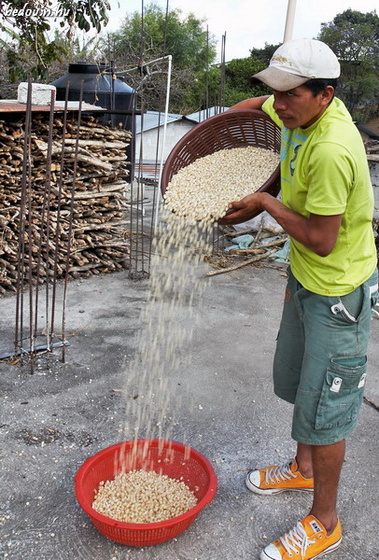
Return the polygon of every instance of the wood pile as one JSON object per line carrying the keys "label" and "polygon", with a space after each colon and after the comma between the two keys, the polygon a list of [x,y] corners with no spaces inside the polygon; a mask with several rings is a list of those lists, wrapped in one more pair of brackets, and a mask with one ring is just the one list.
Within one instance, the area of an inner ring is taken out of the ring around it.
{"label": "wood pile", "polygon": [[[29,141],[25,141],[25,117],[15,122],[0,120],[0,294],[17,290],[21,283],[43,283],[48,279],[65,277],[68,269],[68,277],[88,276],[125,267],[129,246],[125,224],[128,205],[126,196],[129,186],[125,179],[129,175],[126,149],[130,142],[131,132],[110,127],[87,115],[83,115],[79,127],[75,113],[67,115],[66,129],[64,129],[63,114],[54,114],[53,132],[49,131],[49,113],[33,113]],[[24,159],[25,143],[30,146],[26,165]]]}
{"label": "wood pile", "polygon": [[379,162],[379,140],[368,140],[365,144],[365,145],[368,161]]}

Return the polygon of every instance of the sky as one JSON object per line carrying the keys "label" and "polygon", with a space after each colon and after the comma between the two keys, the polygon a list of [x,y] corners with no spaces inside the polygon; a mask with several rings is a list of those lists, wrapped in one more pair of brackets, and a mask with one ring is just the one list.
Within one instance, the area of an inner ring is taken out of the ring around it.
{"label": "sky", "polygon": [[[191,12],[200,19],[205,19],[209,32],[217,41],[217,57],[220,61],[222,35],[226,35],[225,49],[227,61],[236,58],[244,58],[249,56],[251,48],[263,48],[265,44],[277,44],[283,42],[287,15],[288,0],[169,0],[169,9],[181,9],[183,16]],[[295,6],[295,12],[292,39],[309,38],[316,38],[321,29],[321,23],[331,22],[335,16],[349,8],[365,13],[375,11],[379,16],[378,0],[291,0]],[[106,30],[113,31],[118,29],[126,13],[141,12],[142,5],[146,6],[152,2],[147,0],[109,0],[111,5],[110,22]],[[156,4],[166,10],[166,0],[152,0]]]}

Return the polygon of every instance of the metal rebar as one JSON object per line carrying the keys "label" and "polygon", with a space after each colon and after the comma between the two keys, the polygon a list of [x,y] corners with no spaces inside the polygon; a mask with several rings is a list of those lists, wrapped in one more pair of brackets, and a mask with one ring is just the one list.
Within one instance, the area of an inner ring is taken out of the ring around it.
{"label": "metal rebar", "polygon": [[[65,158],[64,153],[65,149],[67,126],[67,114],[69,91],[69,81],[66,86],[64,110],[63,116],[62,144],[60,162],[60,167],[57,184],[58,188],[57,199],[57,205],[56,226],[54,244],[54,265],[53,278],[52,301],[51,332],[51,336],[55,329],[55,318],[56,296],[58,272],[58,265],[59,245],[61,226],[62,197],[63,189],[63,178]],[[64,343],[65,339],[65,333],[61,332],[61,341]]]}
{"label": "metal rebar", "polygon": [[30,137],[31,117],[32,95],[32,85],[29,78],[28,87],[26,109],[25,115],[24,138],[23,155],[21,185],[20,210],[20,218],[19,237],[17,261],[16,294],[15,331],[15,339],[14,344],[15,348],[15,352],[20,352],[23,344],[23,316],[24,312],[23,305],[23,290],[25,266],[25,234],[26,210],[28,179],[28,170],[30,167]]}
{"label": "metal rebar", "polygon": [[[66,317],[67,287],[68,287],[69,271],[71,251],[73,228],[73,218],[74,210],[75,194],[77,171],[79,147],[80,130],[81,122],[83,99],[83,80],[81,83],[79,101],[79,107],[77,121],[77,130],[74,153],[74,161],[72,181],[70,192],[71,196],[70,203],[68,237],[66,261],[66,266],[63,290],[62,326],[62,336],[65,337]],[[65,362],[65,344],[62,348],[62,362]]]}

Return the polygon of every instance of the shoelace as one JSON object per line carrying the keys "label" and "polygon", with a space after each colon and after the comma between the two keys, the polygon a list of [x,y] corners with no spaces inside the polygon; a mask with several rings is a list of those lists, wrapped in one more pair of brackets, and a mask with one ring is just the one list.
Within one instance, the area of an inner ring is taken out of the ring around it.
{"label": "shoelace", "polygon": [[300,551],[300,555],[301,560],[304,560],[307,547],[316,541],[309,539],[301,522],[299,522],[293,529],[281,537],[280,536],[280,540],[289,555],[292,556],[292,552],[299,554]]}
{"label": "shoelace", "polygon": [[266,470],[265,476],[265,480],[266,484],[274,483],[278,483],[282,481],[288,480],[291,478],[296,478],[296,474],[295,474],[290,470],[291,462],[283,466],[275,467]]}

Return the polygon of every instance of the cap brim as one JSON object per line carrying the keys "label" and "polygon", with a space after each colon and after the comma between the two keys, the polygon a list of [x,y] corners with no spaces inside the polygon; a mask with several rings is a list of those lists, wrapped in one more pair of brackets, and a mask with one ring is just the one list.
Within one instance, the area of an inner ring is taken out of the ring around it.
{"label": "cap brim", "polygon": [[264,83],[274,90],[281,91],[287,91],[295,88],[300,86],[309,80],[309,78],[292,74],[288,72],[283,71],[271,66],[260,72],[252,76],[253,79],[256,79]]}

